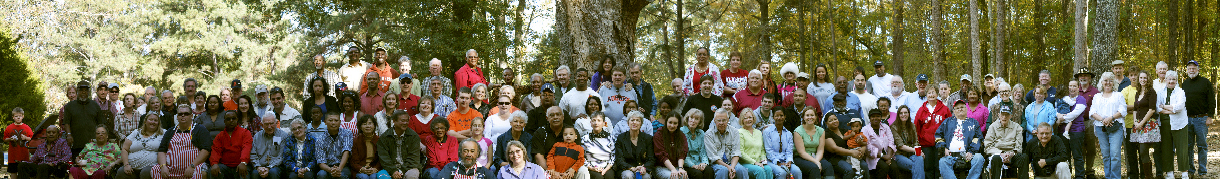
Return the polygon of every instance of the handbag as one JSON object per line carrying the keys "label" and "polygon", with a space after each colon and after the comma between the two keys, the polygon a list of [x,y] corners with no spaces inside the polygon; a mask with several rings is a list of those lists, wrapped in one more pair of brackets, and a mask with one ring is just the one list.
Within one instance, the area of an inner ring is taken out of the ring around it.
{"label": "handbag", "polygon": [[1123,128],[1125,128],[1121,125],[1117,125],[1112,123],[1111,125],[1103,126],[1102,127],[1103,131],[1107,133],[1112,133],[1118,131]]}

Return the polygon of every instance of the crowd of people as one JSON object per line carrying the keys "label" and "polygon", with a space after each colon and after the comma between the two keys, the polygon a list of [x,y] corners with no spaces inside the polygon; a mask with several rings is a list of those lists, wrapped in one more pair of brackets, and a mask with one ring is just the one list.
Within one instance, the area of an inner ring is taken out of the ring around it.
{"label": "crowd of people", "polygon": [[442,60],[428,61],[428,75],[411,74],[410,59],[402,57],[396,71],[383,49],[376,49],[372,60],[362,60],[360,49],[352,46],[338,72],[327,70],[322,55],[312,58],[316,71],[304,77],[302,106],[287,106],[284,88],[255,85],[253,93],[243,92],[242,80],[236,79],[213,95],[199,90],[196,79],[184,79],[181,90],[147,87],[144,94],[120,93],[116,83],[81,81],[64,87],[69,101],[47,120],[57,121],[43,129],[45,142],[27,149],[19,145],[35,136],[20,108],[12,110],[14,122],[3,131],[9,147],[8,170],[19,178],[67,177],[80,178],[355,178],[359,179],[574,178],[672,179],[703,178],[777,179],[786,178],[972,178],[1076,178],[1097,177],[1093,162],[1100,151],[1103,178],[1120,179],[1124,159],[1128,178],[1198,177],[1207,173],[1206,135],[1215,107],[1213,82],[1199,75],[1199,62],[1187,61],[1183,77],[1162,61],[1148,72],[1115,60],[1110,71],[1099,75],[1080,68],[1069,82],[1053,82],[1050,73],[1043,69],[1035,83],[1024,85],[990,75],[934,81],[924,74],[916,75],[909,92],[903,77],[887,73],[885,62],[876,61],[871,72],[859,67],[845,76],[834,76],[825,64],[804,70],[789,62],[778,67],[779,78],[772,77],[772,64],[764,59],[753,69],[743,69],[741,53],[731,52],[725,68],[710,62],[708,48],[697,49],[696,63],[686,68],[684,77],[671,80],[670,94],[655,94],[651,83],[643,79],[640,64],[620,65],[610,56],[600,57],[594,70],[557,66],[550,77],[531,73],[526,83],[518,83],[513,68],[505,68],[498,83],[485,76],[477,50],[466,51],[466,63],[453,74],[442,74]]}

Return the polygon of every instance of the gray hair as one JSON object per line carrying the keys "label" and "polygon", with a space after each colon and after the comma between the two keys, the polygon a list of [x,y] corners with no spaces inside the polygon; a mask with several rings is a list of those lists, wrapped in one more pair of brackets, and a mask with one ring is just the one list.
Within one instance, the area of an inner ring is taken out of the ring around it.
{"label": "gray hair", "polygon": [[560,71],[563,70],[561,71],[571,72],[570,68],[566,65],[561,65],[554,71],[556,72]]}
{"label": "gray hair", "polygon": [[405,63],[409,65],[410,63],[410,58],[406,56],[402,56],[399,58],[399,62],[401,63]]}
{"label": "gray hair", "polygon": [[519,119],[524,121],[528,121],[528,115],[525,113],[520,111],[516,111],[511,114],[510,121],[517,120]]}
{"label": "gray hair", "polygon": [[[473,139],[474,138],[469,138],[462,140],[459,144],[459,151],[466,149],[465,145],[464,144],[469,142],[470,143],[474,143],[475,148],[478,149],[478,154],[480,154],[480,157],[483,152],[481,147],[478,143],[478,141]],[[463,155],[459,155],[460,158]]]}
{"label": "gray hair", "polygon": [[641,119],[642,122],[644,118],[644,116],[640,111],[636,110],[631,110],[627,115],[627,119],[630,120],[637,117]]}
{"label": "gray hair", "polygon": [[1166,72],[1165,78],[1170,79],[1177,79],[1179,77],[1178,72],[1174,71],[1175,70],[1170,70]]}
{"label": "gray hair", "polygon": [[1042,70],[1039,72],[1039,75],[1044,74],[1050,75],[1050,74],[1049,70],[1044,70],[1046,69]]}
{"label": "gray hair", "polygon": [[952,87],[949,81],[945,80],[940,81],[938,84],[941,85],[946,85]]}
{"label": "gray hair", "polygon": [[[726,117],[731,116],[732,112],[724,108],[719,108],[713,113],[716,115],[725,115]],[[712,119],[715,120],[715,118]]]}
{"label": "gray hair", "polygon": [[750,70],[748,74],[748,76],[760,76],[762,75],[761,71],[760,71],[756,69],[752,70]]}
{"label": "gray hair", "polygon": [[543,75],[539,73],[533,73],[530,77],[530,82],[540,81],[543,80]]}
{"label": "gray hair", "polygon": [[429,62],[429,66],[430,65],[434,63],[438,65],[442,65],[442,61],[436,58],[432,58]]}
{"label": "gray hair", "polygon": [[1155,66],[1156,67],[1168,67],[1168,64],[1166,62],[1162,61],[1158,61]]}
{"label": "gray hair", "polygon": [[[1114,89],[1117,88],[1113,82],[1115,79],[1115,75],[1111,72],[1106,72],[1101,75],[1101,77],[1098,82],[1100,86],[1106,84],[1103,82],[1111,82],[1111,84],[1108,92],[1112,92],[1116,90]],[[1105,86],[1102,86],[1103,89],[1105,89]]]}

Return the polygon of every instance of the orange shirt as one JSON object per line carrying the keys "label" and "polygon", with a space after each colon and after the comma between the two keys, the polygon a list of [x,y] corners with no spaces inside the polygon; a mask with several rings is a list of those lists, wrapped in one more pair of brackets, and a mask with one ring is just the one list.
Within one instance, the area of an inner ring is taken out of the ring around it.
{"label": "orange shirt", "polygon": [[[392,81],[397,79],[396,71],[387,63],[382,65],[384,67],[379,67],[372,63],[365,73],[366,76],[368,72],[375,72],[380,76],[380,81],[377,85],[379,92],[384,93],[389,90],[391,85]],[[362,77],[360,81],[361,85],[360,86],[359,93],[363,93],[367,91],[368,84],[364,81],[365,77]]]}
{"label": "orange shirt", "polygon": [[570,169],[574,170],[582,166],[585,162],[583,147],[575,143],[563,142],[556,142],[546,158],[547,169],[559,172],[564,172]]}
{"label": "orange shirt", "polygon": [[450,125],[450,130],[455,131],[462,131],[470,129],[472,121],[475,117],[481,118],[484,116],[476,110],[472,108],[468,108],[465,114],[459,112],[462,110],[460,109],[455,110],[449,114],[446,118]]}

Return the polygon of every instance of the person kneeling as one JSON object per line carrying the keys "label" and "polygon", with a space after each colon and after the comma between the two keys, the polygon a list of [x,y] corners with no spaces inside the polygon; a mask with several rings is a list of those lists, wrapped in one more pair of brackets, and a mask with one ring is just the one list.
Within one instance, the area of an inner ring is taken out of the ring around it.
{"label": "person kneeling", "polygon": [[1030,166],[1034,174],[1034,178],[1041,179],[1048,178],[1068,179],[1072,177],[1067,160],[1069,155],[1063,139],[1053,133],[1049,124],[1043,123],[1038,125],[1038,129],[1034,132],[1037,138],[1036,142],[1025,143],[1024,150],[1028,153]]}

